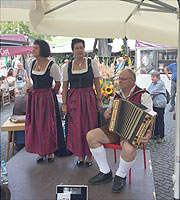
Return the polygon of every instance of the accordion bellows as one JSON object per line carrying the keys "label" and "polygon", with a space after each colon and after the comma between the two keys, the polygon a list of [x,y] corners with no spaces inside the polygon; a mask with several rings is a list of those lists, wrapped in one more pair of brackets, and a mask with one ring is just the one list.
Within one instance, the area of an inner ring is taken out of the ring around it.
{"label": "accordion bellows", "polygon": [[114,100],[112,114],[109,125],[109,131],[115,132],[116,133],[120,136],[129,141],[129,143],[133,145],[138,148],[140,145],[141,139],[145,134],[152,121],[155,120],[153,119],[155,118],[143,110],[147,109],[147,108],[141,104],[133,103],[127,100],[121,99],[117,99],[119,100]]}

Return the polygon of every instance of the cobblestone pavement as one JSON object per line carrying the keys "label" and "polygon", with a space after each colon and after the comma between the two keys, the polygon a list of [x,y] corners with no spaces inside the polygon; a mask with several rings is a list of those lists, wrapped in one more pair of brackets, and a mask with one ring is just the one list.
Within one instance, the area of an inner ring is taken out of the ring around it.
{"label": "cobblestone pavement", "polygon": [[[156,197],[157,200],[172,200],[174,196],[173,189],[172,177],[174,170],[174,140],[175,126],[175,122],[172,118],[172,113],[168,112],[169,108],[169,105],[167,105],[165,115],[165,132],[166,142],[159,144],[156,143],[156,140],[151,139],[147,145],[146,146],[147,149],[150,149],[150,153],[152,164],[152,168],[153,172]],[[1,125],[5,122],[12,112],[13,107],[13,103],[12,101],[11,105],[8,105],[1,109]],[[8,133],[5,132],[1,133],[1,160],[4,160],[5,156],[6,144],[7,138],[7,134]],[[13,156],[9,155],[9,159]]]}
{"label": "cobblestone pavement", "polygon": [[166,142],[159,144],[157,144],[156,140],[152,139],[149,142],[146,146],[150,149],[150,153],[152,164],[153,173],[155,189],[157,200],[172,200],[174,197],[173,184],[172,180],[172,176],[174,172],[174,149],[175,122],[172,118],[172,113],[168,111],[170,107],[171,106],[167,105],[165,115],[165,134]]}

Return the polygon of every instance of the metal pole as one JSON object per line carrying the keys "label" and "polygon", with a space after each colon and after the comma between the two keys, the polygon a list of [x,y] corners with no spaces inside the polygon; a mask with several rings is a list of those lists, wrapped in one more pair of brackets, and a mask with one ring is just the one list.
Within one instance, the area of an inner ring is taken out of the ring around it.
{"label": "metal pole", "polygon": [[173,177],[174,185],[174,199],[179,199],[179,183],[180,171],[179,173],[180,167],[179,169],[180,161],[180,145],[179,147],[180,141],[179,142],[180,138],[179,136],[180,132],[180,97],[180,9],[179,7],[177,16],[178,20],[178,52],[177,69],[177,89],[176,106],[176,122],[175,139],[175,156],[174,173]]}

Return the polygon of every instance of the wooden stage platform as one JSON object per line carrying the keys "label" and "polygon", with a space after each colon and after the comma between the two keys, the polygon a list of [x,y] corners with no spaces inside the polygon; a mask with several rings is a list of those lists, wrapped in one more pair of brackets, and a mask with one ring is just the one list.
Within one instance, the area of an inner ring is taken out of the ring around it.
{"label": "wooden stage platform", "polygon": [[[147,163],[147,169],[144,169],[143,160],[143,155],[142,150],[137,150],[137,159],[135,164],[132,169],[132,182],[130,186],[129,181],[127,176],[126,185],[122,192],[114,195],[111,191],[112,183],[108,183],[103,185],[90,186],[87,179],[97,174],[98,170],[97,164],[95,162],[92,166],[88,168],[84,167],[80,168],[76,166],[77,157],[73,156],[62,158],[56,157],[54,163],[49,163],[46,161],[40,164],[36,164],[36,159],[37,155],[28,153],[23,149],[11,159],[7,163],[9,178],[9,187],[12,196],[11,200],[56,200],[56,185],[62,184],[67,185],[88,185],[88,189],[88,200],[155,200],[154,193],[154,184],[149,151],[146,149]],[[110,166],[114,175],[117,168],[118,168],[118,164],[114,163],[114,159],[113,150],[107,149],[107,155]],[[119,162],[119,153],[117,150],[117,156]]]}

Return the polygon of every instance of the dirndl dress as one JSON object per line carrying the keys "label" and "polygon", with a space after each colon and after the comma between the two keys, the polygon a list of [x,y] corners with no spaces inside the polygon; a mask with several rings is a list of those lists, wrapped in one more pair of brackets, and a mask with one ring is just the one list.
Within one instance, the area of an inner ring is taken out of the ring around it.
{"label": "dirndl dress", "polygon": [[80,74],[72,74],[72,62],[69,63],[68,68],[68,74],[70,85],[70,89],[68,90],[67,99],[68,132],[67,137],[67,149],[68,149],[73,152],[74,155],[79,156],[86,156],[91,154],[88,145],[86,138],[87,132],[93,129],[98,127],[98,118],[97,101],[95,93],[93,89],[93,81],[94,77],[90,59],[88,59],[88,71],[84,73]]}
{"label": "dirndl dress", "polygon": [[[59,111],[57,99],[54,89],[51,88],[53,79],[50,75],[50,69],[53,63],[52,61],[48,65],[46,72],[42,75],[37,75],[33,74],[31,69],[31,77],[33,81],[33,89],[28,90],[28,99],[26,112],[25,133],[25,147],[27,152],[34,153],[41,155],[48,155],[54,152],[58,149],[59,144],[61,140],[61,147],[65,147],[63,132]],[[32,70],[35,63],[33,61]]]}

